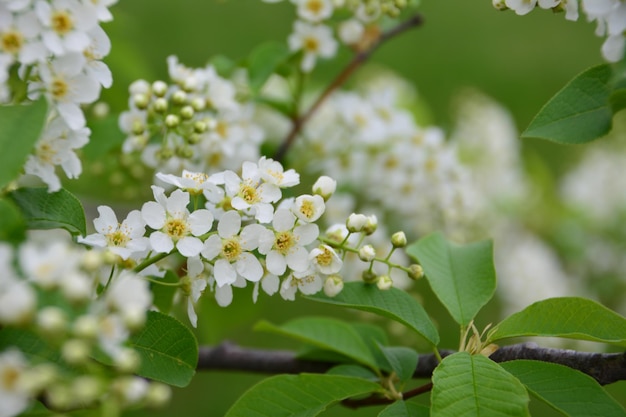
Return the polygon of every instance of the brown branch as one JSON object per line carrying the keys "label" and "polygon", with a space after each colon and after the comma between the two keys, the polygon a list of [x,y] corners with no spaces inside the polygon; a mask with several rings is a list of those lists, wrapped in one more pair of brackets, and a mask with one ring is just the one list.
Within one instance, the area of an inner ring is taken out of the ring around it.
{"label": "brown branch", "polygon": [[[284,373],[293,374],[305,372],[310,373],[323,373],[337,364],[335,363],[298,359],[295,352],[280,350],[269,350],[244,348],[227,342],[213,347],[209,346],[200,347],[199,358],[197,369],[206,371],[213,370],[225,370],[271,374],[279,374]],[[524,343],[502,347],[489,357],[496,362],[503,362],[519,359],[530,359],[561,364],[580,371],[591,376],[603,385],[612,383],[626,379],[626,353],[593,353],[540,347],[534,343]],[[421,354],[413,378],[430,378],[439,361],[433,354]],[[440,351],[442,357],[452,354],[453,350]]]}
{"label": "brown branch", "polygon": [[355,54],[351,61],[347,65],[335,78],[319,96],[307,111],[293,120],[293,124],[291,129],[275,154],[274,159],[278,161],[282,161],[303,127],[332,92],[341,87],[360,66],[365,63],[377,48],[394,37],[410,29],[421,25],[423,22],[421,15],[415,14],[410,18],[391,29],[381,34],[379,38],[366,49]]}

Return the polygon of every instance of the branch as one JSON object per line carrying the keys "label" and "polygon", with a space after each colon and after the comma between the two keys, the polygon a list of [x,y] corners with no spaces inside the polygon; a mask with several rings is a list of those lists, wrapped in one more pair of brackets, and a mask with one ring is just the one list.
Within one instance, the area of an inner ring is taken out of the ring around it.
{"label": "branch", "polygon": [[[337,364],[335,363],[298,359],[295,352],[280,350],[268,350],[244,348],[228,342],[213,347],[209,346],[200,347],[197,369],[206,371],[213,370],[227,370],[271,374],[293,374],[305,372],[312,373],[323,373]],[[503,362],[519,359],[530,359],[560,364],[580,371],[596,379],[601,385],[605,385],[626,379],[626,353],[593,353],[570,350],[547,348],[543,348],[534,343],[524,343],[501,347],[489,357],[496,362]],[[421,354],[413,378],[430,378],[438,362],[434,354]],[[450,350],[440,351],[442,358],[455,352]]]}
{"label": "branch", "polygon": [[319,96],[309,109],[305,113],[294,119],[292,128],[285,138],[274,156],[274,160],[282,161],[286,154],[305,124],[310,119],[320,106],[330,95],[334,91],[343,85],[349,78],[362,64],[366,62],[375,50],[384,43],[398,35],[414,27],[420,26],[423,21],[421,15],[415,14],[410,18],[384,33],[366,49],[355,54],[351,61],[347,65],[335,78]]}

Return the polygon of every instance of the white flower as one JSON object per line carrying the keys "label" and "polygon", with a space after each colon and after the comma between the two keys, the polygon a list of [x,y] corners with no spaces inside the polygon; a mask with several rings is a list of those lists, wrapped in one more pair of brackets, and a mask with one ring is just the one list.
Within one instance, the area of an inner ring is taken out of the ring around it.
{"label": "white flower", "polygon": [[339,39],[346,45],[351,45],[356,44],[362,39],[365,29],[362,23],[356,19],[351,19],[344,21],[339,25],[338,32]]}
{"label": "white flower", "polygon": [[506,6],[512,10],[514,10],[516,14],[520,15],[524,15],[528,13],[534,9],[538,3],[541,8],[546,9],[553,8],[559,4],[559,0],[506,0],[505,2]]}
{"label": "white flower", "polygon": [[0,354],[0,416],[5,417],[18,416],[28,405],[29,398],[27,394],[20,386],[20,379],[26,370],[28,366],[27,360],[21,352],[13,347]]}
{"label": "white flower", "polygon": [[125,321],[134,325],[143,323],[147,311],[152,305],[152,293],[150,289],[148,281],[133,273],[126,270],[121,273],[113,282],[108,289],[106,293],[106,301],[113,311],[120,312]]}
{"label": "white flower", "polygon": [[155,251],[161,253],[169,253],[175,246],[184,257],[197,256],[203,248],[203,242],[197,237],[206,233],[212,228],[213,216],[209,210],[203,209],[196,210],[190,214],[187,208],[189,202],[189,194],[180,190],[175,190],[169,197],[165,197],[163,187],[152,186],[153,191],[156,202],[148,202],[143,205],[141,212],[145,223],[156,231],[150,235],[150,244]]}
{"label": "white flower", "polygon": [[112,84],[112,73],[106,64],[101,60],[110,53],[111,45],[110,40],[104,31],[100,26],[96,26],[88,33],[90,41],[89,45],[84,49],[83,54],[87,60],[84,68],[87,75],[101,84],[105,88],[109,88]]}
{"label": "white flower", "polygon": [[294,30],[288,39],[290,50],[294,52],[302,50],[304,55],[301,65],[301,69],[305,72],[310,72],[315,65],[318,56],[324,58],[331,58],[335,56],[338,45],[335,39],[333,38],[331,29],[327,26],[323,25],[312,25],[308,23],[297,20],[294,24]]}
{"label": "white flower", "polygon": [[37,296],[35,290],[25,281],[15,278],[10,278],[4,275],[0,280],[0,323],[5,324],[19,324],[27,320],[33,316],[37,307]]}
{"label": "white flower", "polygon": [[296,218],[291,211],[284,209],[280,209],[276,211],[272,224],[275,233],[264,234],[260,239],[259,248],[259,252],[266,255],[266,267],[269,272],[278,276],[285,273],[287,266],[293,271],[300,272],[306,271],[309,267],[308,252],[304,246],[314,241],[319,236],[319,230],[316,224],[307,224],[298,226],[294,228]]}
{"label": "white flower", "polygon": [[290,169],[285,172],[281,163],[272,159],[267,158],[263,156],[260,159],[258,163],[258,168],[262,179],[267,182],[275,185],[281,188],[291,187],[299,184],[301,176],[292,169]]}
{"label": "white flower", "polygon": [[313,194],[320,195],[326,201],[335,193],[337,185],[336,181],[330,177],[326,176],[320,176],[317,180],[312,187]]}
{"label": "white flower", "polygon": [[309,255],[309,259],[314,266],[322,273],[327,275],[339,272],[342,266],[342,260],[331,246],[323,244],[312,250]]}
{"label": "white flower", "polygon": [[306,295],[311,295],[320,291],[323,287],[324,283],[320,276],[311,270],[306,270],[302,272],[294,272],[287,277],[283,282],[280,289],[280,293],[283,299],[293,301],[295,298],[295,294],[297,290]]}
{"label": "white flower", "polygon": [[315,194],[317,195],[301,195],[296,198],[292,207],[291,208],[294,214],[302,221],[308,223],[314,222],[319,219],[324,212],[325,208],[324,200],[322,196]]}
{"label": "white flower", "polygon": [[342,291],[344,285],[343,281],[340,276],[336,275],[329,275],[324,282],[323,289],[325,294],[329,297],[334,297]]}
{"label": "white flower", "polygon": [[123,222],[119,224],[115,214],[111,208],[107,206],[99,206],[98,209],[100,216],[93,220],[97,233],[89,235],[84,238],[79,238],[78,242],[103,248],[106,247],[113,253],[119,255],[122,259],[126,260],[134,253],[143,251],[147,249],[149,241],[144,237],[145,231],[145,223],[139,211],[135,210],[131,211]]}
{"label": "white flower", "polygon": [[183,170],[180,177],[170,174],[157,173],[156,177],[162,181],[169,184],[174,185],[179,188],[190,193],[192,195],[198,195],[204,193],[205,191],[209,194],[215,192],[216,185],[217,183],[216,176],[210,176],[201,172],[194,172],[186,170]]}
{"label": "white flower", "polygon": [[231,171],[224,171],[225,186],[227,195],[232,196],[231,202],[231,206],[238,210],[245,210],[252,209],[257,220],[262,223],[267,223],[271,221],[274,209],[271,203],[278,201],[282,195],[279,187],[273,184],[265,182],[260,182],[261,177],[259,169],[257,165],[251,162],[244,162],[242,168],[242,180],[238,175]]}
{"label": "white flower", "polygon": [[52,241],[42,245],[31,242],[25,244],[20,247],[19,254],[19,261],[21,267],[28,279],[33,281],[43,288],[48,289],[56,287],[73,271],[79,266],[80,258],[71,249],[65,241]]}
{"label": "white flower", "polygon": [[199,256],[188,258],[187,265],[187,270],[190,281],[190,286],[189,290],[190,292],[187,296],[188,300],[187,305],[187,311],[190,322],[193,327],[197,327],[197,315],[195,311],[195,305],[206,288],[208,284],[207,278],[203,275],[204,268],[204,264]]}
{"label": "white flower", "polygon": [[40,0],[35,3],[35,10],[41,23],[46,28],[42,34],[42,38],[45,45],[53,54],[60,56],[70,52],[82,52],[89,44],[89,37],[86,33],[97,25],[97,15],[95,10],[84,5],[74,0],[53,0],[50,2]]}
{"label": "white flower", "polygon": [[241,215],[235,211],[227,211],[221,218],[218,224],[218,235],[212,235],[207,239],[201,252],[204,257],[209,260],[219,257],[214,263],[214,275],[216,283],[220,287],[234,283],[239,275],[249,281],[256,282],[260,280],[263,274],[263,268],[255,255],[250,252],[258,247],[260,234],[266,230],[263,226],[256,224],[249,225],[241,229]]}
{"label": "white flower", "polygon": [[331,17],[333,12],[333,5],[332,0],[292,0],[297,6],[297,12],[299,17],[305,20],[316,23]]}

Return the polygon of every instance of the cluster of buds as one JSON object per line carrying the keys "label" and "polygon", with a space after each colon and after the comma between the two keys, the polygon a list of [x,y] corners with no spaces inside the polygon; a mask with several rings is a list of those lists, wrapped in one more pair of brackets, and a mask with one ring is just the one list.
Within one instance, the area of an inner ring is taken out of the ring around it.
{"label": "cluster of buds", "polygon": [[258,160],[259,145],[264,139],[263,131],[249,120],[253,113],[253,103],[242,103],[238,98],[235,83],[221,77],[212,66],[196,69],[186,68],[174,55],[167,59],[170,82],[158,81],[151,83],[140,79],[130,86],[129,110],[121,114],[119,121],[120,128],[128,136],[122,148],[124,153],[140,152],[144,163],[158,171],[168,173],[180,172],[184,169],[202,172],[216,172],[226,169],[237,169],[244,160]]}

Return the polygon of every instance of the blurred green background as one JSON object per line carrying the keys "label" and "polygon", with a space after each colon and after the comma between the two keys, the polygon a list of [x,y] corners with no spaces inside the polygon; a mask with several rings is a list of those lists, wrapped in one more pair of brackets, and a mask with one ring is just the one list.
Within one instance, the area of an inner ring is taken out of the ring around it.
{"label": "blurred green background", "polygon": [[[594,35],[595,25],[583,21],[567,22],[563,15],[539,10],[524,17],[493,9],[490,0],[474,1],[424,0],[421,8],[425,24],[383,46],[373,57],[372,62],[392,69],[413,82],[422,98],[429,104],[432,122],[449,130],[451,121],[450,107],[456,93],[464,87],[477,87],[510,109],[521,131],[538,110],[549,98],[579,72],[601,62],[600,47],[602,40]],[[135,0],[121,2],[112,9],[115,20],[104,27],[112,39],[112,51],[107,61],[114,74],[114,86],[103,94],[103,99],[111,104],[112,111],[118,112],[126,109],[128,85],[136,79],[143,78],[150,81],[167,78],[166,57],[174,53],[187,66],[203,66],[212,55],[221,54],[236,59],[243,58],[262,41],[284,41],[291,29],[294,13],[292,3],[266,4],[258,0],[177,0]],[[235,291],[235,302],[223,310],[209,300],[202,305],[197,336],[201,344],[214,344],[226,339],[246,346],[295,348],[290,341],[252,332],[253,324],[262,317],[279,324],[302,314],[341,314],[347,319],[346,313],[303,301],[293,303],[261,296],[258,304],[252,305],[250,290]],[[239,395],[262,377],[237,373],[206,372],[198,374],[190,388],[175,391],[173,401],[166,409],[147,412],[129,412],[128,416],[222,416]],[[557,172],[580,151],[581,147],[564,147],[538,141],[524,142],[524,151],[539,154],[553,161],[549,165]],[[381,408],[353,411],[335,408],[325,416],[374,416]],[[456,330],[445,333],[446,328],[454,329],[451,321],[440,321],[445,347],[454,348],[457,343]],[[321,82],[338,71],[339,66],[321,65],[315,75]],[[422,292],[427,308],[439,309],[422,282],[417,288]],[[488,317],[498,306],[492,306],[479,317],[479,327],[493,320]],[[419,342],[404,334],[395,334],[395,339],[419,347]],[[536,415],[550,415],[537,404]],[[346,62],[349,56],[346,52],[337,62]],[[612,390],[620,390],[620,383]],[[558,152],[559,158],[550,158]]]}

